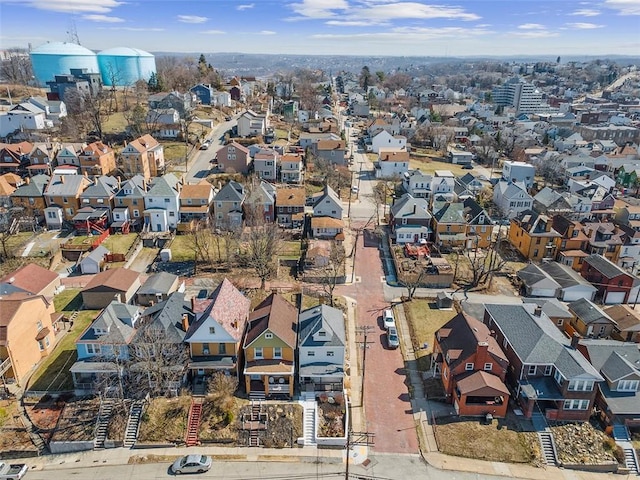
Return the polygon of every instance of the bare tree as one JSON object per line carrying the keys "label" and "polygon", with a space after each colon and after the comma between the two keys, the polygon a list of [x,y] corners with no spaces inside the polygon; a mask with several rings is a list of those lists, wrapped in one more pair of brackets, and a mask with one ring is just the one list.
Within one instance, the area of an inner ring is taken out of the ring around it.
{"label": "bare tree", "polygon": [[560,157],[557,155],[544,155],[546,156],[540,157],[533,162],[536,168],[536,175],[543,178],[545,187],[549,184],[554,185],[560,184],[562,181],[563,171],[560,162]]}
{"label": "bare tree", "polygon": [[398,279],[401,284],[407,289],[408,293],[408,300],[411,301],[414,297],[416,290],[421,286],[424,279],[427,273],[426,268],[418,264],[416,264],[413,271],[409,272],[404,272],[401,278]]}
{"label": "bare tree", "polygon": [[471,277],[467,279],[466,289],[474,288],[480,286],[484,286],[489,287],[494,274],[502,270],[507,263],[499,254],[498,249],[500,242],[499,236],[495,243],[490,248],[481,251],[477,248],[469,249],[465,249],[463,253],[464,257],[468,260]]}
{"label": "bare tree", "polygon": [[245,228],[242,237],[242,242],[240,256],[241,263],[246,267],[253,268],[256,274],[260,278],[261,284],[261,289],[265,288],[266,280],[276,273],[277,267],[277,255],[281,251],[282,243],[282,235],[280,230],[276,223],[265,223],[249,222]]}
{"label": "bare tree", "polygon": [[0,63],[0,77],[6,82],[12,84],[27,85],[33,74],[30,60],[26,50],[17,48],[12,48],[5,51],[5,57]]}
{"label": "bare tree", "polygon": [[345,276],[345,268],[346,254],[343,246],[333,242],[329,254],[327,264],[319,269],[320,280],[325,294],[329,297],[330,305],[334,307],[334,298],[333,294],[336,287]]}
{"label": "bare tree", "polygon": [[208,226],[208,222],[204,220],[194,220],[189,224],[188,239],[188,243],[194,252],[194,275],[197,271],[199,260],[206,266],[210,268],[213,264],[213,254],[214,242],[212,233]]}

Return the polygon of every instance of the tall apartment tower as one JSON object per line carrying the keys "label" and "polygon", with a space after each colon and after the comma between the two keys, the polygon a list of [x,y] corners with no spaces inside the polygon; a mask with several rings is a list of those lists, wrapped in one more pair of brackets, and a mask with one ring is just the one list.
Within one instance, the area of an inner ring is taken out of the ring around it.
{"label": "tall apartment tower", "polygon": [[499,105],[516,107],[516,114],[527,113],[533,113],[541,111],[542,98],[542,94],[533,84],[525,82],[518,78],[512,78],[500,86],[494,88],[492,94],[494,102]]}

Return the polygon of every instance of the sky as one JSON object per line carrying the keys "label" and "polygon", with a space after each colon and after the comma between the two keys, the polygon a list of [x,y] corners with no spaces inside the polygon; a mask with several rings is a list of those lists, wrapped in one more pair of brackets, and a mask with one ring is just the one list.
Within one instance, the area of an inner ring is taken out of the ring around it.
{"label": "sky", "polygon": [[571,0],[348,0],[8,0],[0,0],[0,48],[38,46],[47,42],[70,40],[69,32],[75,29],[81,45],[96,51],[119,46],[133,47],[151,52],[307,54],[389,56],[466,56],[559,55],[586,56],[627,55],[640,56],[640,0],[575,1]]}

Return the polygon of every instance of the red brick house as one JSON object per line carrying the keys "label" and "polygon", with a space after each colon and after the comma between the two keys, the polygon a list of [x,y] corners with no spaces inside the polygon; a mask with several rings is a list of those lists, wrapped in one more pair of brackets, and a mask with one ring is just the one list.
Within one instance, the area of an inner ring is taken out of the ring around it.
{"label": "red brick house", "polygon": [[597,288],[596,300],[600,300],[604,304],[617,304],[633,302],[637,298],[637,293],[634,288],[639,282],[637,278],[624,270],[620,267],[601,255],[597,254],[592,254],[585,258],[580,272],[583,277]]}
{"label": "red brick house", "polygon": [[436,332],[434,340],[434,349],[432,357],[432,365],[435,374],[440,374],[447,398],[454,406],[458,414],[464,416],[482,416],[490,414],[496,417],[504,417],[507,411],[509,396],[509,391],[504,382],[509,363],[507,358],[486,325],[472,317],[459,313]]}

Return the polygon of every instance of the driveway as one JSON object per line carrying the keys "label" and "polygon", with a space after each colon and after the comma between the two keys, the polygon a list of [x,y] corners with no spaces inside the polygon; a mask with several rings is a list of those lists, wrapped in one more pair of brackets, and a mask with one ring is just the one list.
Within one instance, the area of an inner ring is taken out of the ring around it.
{"label": "driveway", "polygon": [[[369,326],[370,330],[367,339],[366,363],[364,367],[364,403],[367,431],[375,435],[375,451],[389,453],[418,453],[418,443],[404,371],[404,363],[400,349],[391,350],[387,348],[385,333],[381,326],[381,317],[385,308],[389,308],[389,303],[384,300],[383,285],[384,277],[376,241],[363,242],[366,235],[359,237],[356,252],[356,283],[338,288],[336,293],[354,298],[357,302],[357,326]],[[359,405],[360,398],[352,398],[354,404]],[[362,349],[358,353],[360,363],[362,360]],[[365,337],[361,335],[358,341],[363,341]]]}

